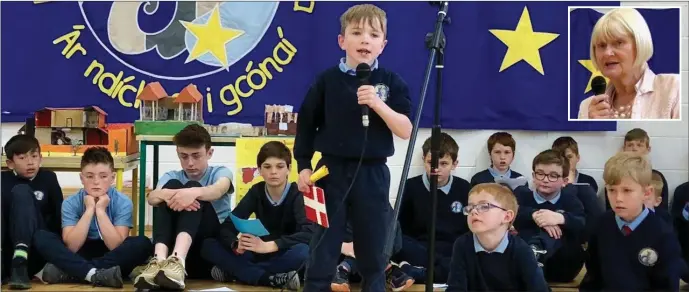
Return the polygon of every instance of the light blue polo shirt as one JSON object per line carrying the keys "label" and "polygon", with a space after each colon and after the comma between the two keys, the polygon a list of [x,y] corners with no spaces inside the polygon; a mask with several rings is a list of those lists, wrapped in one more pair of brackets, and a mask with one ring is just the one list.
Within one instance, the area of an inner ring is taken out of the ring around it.
{"label": "light blue polo shirt", "polygon": [[[114,226],[122,226],[133,227],[132,220],[133,205],[130,198],[116,190],[114,187],[109,187],[107,194],[111,199],[106,209],[108,217]],[[75,226],[83,215],[86,209],[84,202],[84,198],[87,194],[83,188],[75,194],[65,199],[62,205],[62,227]],[[102,239],[96,216],[94,215],[88,231],[87,238],[94,240]]]}
{"label": "light blue polo shirt", "polygon": [[[232,182],[233,175],[229,168],[222,166],[208,166],[202,178],[198,181],[203,187],[215,184],[220,178],[226,177]],[[231,193],[227,192],[218,199],[212,202],[211,202],[216,212],[220,222],[223,222],[229,216],[231,209]],[[157,188],[161,188],[170,180],[174,179],[179,180],[183,185],[190,181],[186,174],[183,170],[177,170],[175,171],[170,171],[166,173],[159,179]]]}

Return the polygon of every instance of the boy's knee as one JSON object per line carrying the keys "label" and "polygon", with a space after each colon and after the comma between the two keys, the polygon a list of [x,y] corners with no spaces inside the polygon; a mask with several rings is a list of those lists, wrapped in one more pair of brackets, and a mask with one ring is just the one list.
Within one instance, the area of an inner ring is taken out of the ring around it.
{"label": "boy's knee", "polygon": [[33,237],[33,245],[38,249],[45,249],[41,247],[48,247],[54,244],[63,244],[61,238],[56,234],[46,230],[39,229],[34,232]]}
{"label": "boy's knee", "polygon": [[25,184],[18,184],[13,187],[11,191],[13,199],[13,202],[25,202],[32,201],[35,195],[33,190],[29,185]]}
{"label": "boy's knee", "polygon": [[131,244],[136,247],[137,250],[141,250],[150,251],[146,253],[151,253],[153,249],[153,244],[151,240],[148,237],[144,236],[131,236],[127,238],[124,240],[128,242]]}
{"label": "boy's knee", "polygon": [[184,187],[184,184],[180,183],[182,182],[176,179],[171,179],[164,184],[162,188],[165,189],[180,189]]}
{"label": "boy's knee", "polygon": [[185,188],[200,187],[204,187],[199,183],[201,182],[195,181],[189,181],[184,185]]}
{"label": "boy's knee", "polygon": [[300,244],[296,244],[291,247],[290,246],[290,251],[294,253],[297,257],[305,259],[308,258],[309,254],[309,247],[307,244],[303,243],[298,243]]}

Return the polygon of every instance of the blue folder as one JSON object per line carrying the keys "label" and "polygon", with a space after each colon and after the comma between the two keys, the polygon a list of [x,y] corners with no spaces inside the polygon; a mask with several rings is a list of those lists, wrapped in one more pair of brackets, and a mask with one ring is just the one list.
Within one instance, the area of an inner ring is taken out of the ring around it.
{"label": "blue folder", "polygon": [[253,235],[259,237],[269,235],[269,233],[260,220],[256,219],[242,219],[237,217],[230,212],[230,217],[234,225],[239,232]]}

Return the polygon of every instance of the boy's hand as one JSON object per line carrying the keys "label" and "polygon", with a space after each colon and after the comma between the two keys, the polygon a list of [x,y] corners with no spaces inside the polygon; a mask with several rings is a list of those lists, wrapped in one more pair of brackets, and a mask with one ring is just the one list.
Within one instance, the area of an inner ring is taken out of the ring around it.
{"label": "boy's hand", "polygon": [[242,234],[240,238],[239,244],[239,248],[241,248],[257,253],[265,254],[275,252],[277,251],[277,246],[273,243],[264,242],[261,238],[248,234]]}
{"label": "boy's hand", "polygon": [[199,188],[188,188],[184,189],[181,189],[173,196],[169,199],[168,205],[172,210],[176,211],[180,211],[184,210],[192,205],[200,194]]}
{"label": "boy's hand", "polygon": [[354,251],[353,242],[343,242],[341,248],[341,253],[346,256],[353,257],[351,258],[356,258],[355,255]]}
{"label": "boy's hand", "polygon": [[96,203],[95,198],[89,195],[85,195],[84,198],[84,204],[87,210],[91,210],[91,211],[95,210]]}
{"label": "boy's hand", "polygon": [[299,173],[298,186],[299,191],[303,193],[306,193],[310,191],[309,188],[311,187],[312,183],[310,178],[313,172],[309,169],[304,169]]}
{"label": "boy's hand", "polygon": [[564,222],[564,217],[562,214],[548,210],[542,209],[535,212],[532,217],[538,226],[540,227],[563,224]]}
{"label": "boy's hand", "polygon": [[592,97],[588,107],[588,115],[590,119],[607,119],[612,118],[612,113],[611,106],[609,102],[610,98],[607,94],[596,95],[596,96]]}
{"label": "boy's hand", "polygon": [[544,226],[543,229],[548,233],[550,237],[556,239],[560,239],[562,235],[562,231],[560,227],[556,225],[552,225],[554,226]]}
{"label": "boy's hand", "polygon": [[97,198],[96,206],[95,204],[96,209],[105,210],[107,207],[110,201],[109,196],[106,194]]}
{"label": "boy's hand", "polygon": [[377,97],[374,86],[369,85],[364,85],[359,87],[357,91],[358,103],[360,105],[365,105],[369,106],[373,111],[379,106],[382,101],[381,99]]}

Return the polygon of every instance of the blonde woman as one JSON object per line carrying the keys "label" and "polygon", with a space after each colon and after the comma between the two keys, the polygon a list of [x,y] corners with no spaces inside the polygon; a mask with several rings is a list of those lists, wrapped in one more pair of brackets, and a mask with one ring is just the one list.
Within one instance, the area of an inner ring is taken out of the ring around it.
{"label": "blonde woman", "polygon": [[628,8],[618,8],[610,11],[600,18],[594,27],[591,38],[590,53],[594,67],[610,80],[604,94],[589,97],[581,102],[579,109],[579,119],[679,119],[679,111],[680,79],[679,74],[655,74],[649,67],[647,62],[653,56],[653,41],[647,24],[642,16],[636,9]]}

